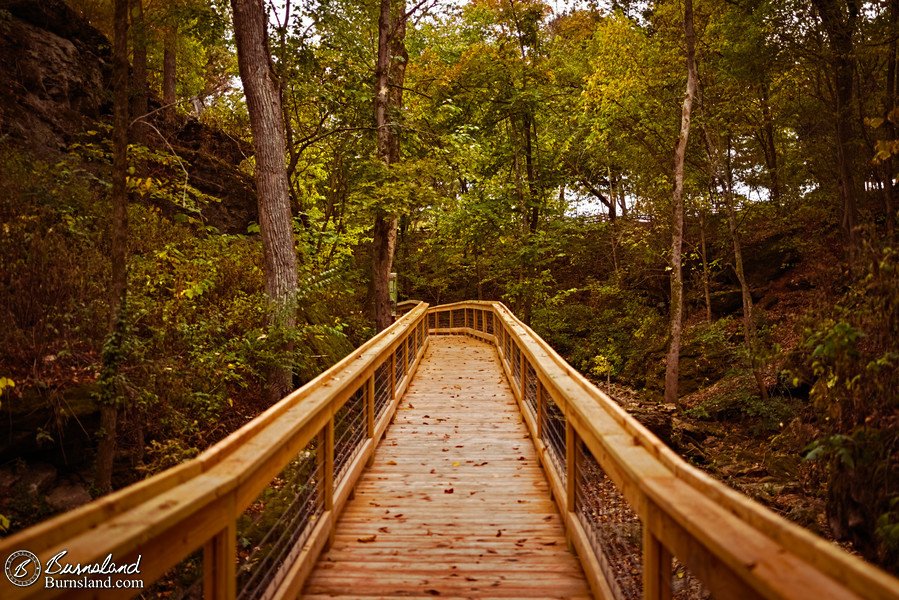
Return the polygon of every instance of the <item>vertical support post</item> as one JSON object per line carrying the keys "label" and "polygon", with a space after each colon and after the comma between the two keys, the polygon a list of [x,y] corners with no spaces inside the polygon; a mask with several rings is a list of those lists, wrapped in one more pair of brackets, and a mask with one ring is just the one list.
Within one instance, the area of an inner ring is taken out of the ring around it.
{"label": "vertical support post", "polygon": [[374,373],[366,381],[366,395],[367,417],[368,424],[367,431],[367,437],[374,438],[375,428],[375,405],[374,401],[375,391],[375,378]]}
{"label": "vertical support post", "polygon": [[233,600],[236,596],[236,521],[235,521],[233,496],[228,508],[232,513],[228,525],[204,545],[203,558],[204,572],[203,597],[208,600]]}
{"label": "vertical support post", "polygon": [[672,561],[671,554],[651,531],[648,522],[643,522],[643,574],[644,600],[671,600],[672,596],[671,581],[671,573]]}
{"label": "vertical support post", "polygon": [[[526,371],[527,361],[524,353],[519,347],[519,351],[520,385],[520,397],[523,405],[525,401]],[[514,352],[513,355],[514,358]]]}
{"label": "vertical support post", "polygon": [[396,354],[395,350],[390,352],[390,378],[391,400],[396,398],[397,385],[396,378]]}
{"label": "vertical support post", "polygon": [[[324,451],[324,471],[323,476],[324,494],[324,509],[326,512],[333,511],[334,507],[334,465],[335,467],[334,419],[333,415],[324,428],[324,438],[322,448]],[[327,546],[329,549],[334,542],[336,531],[336,517],[332,517]]]}
{"label": "vertical support post", "polygon": [[[578,435],[570,419],[566,418],[566,512],[573,515],[576,510],[576,506],[577,486],[579,481],[578,452],[577,452],[579,441]],[[567,544],[570,550],[575,551],[572,537],[566,524],[566,538]]]}
{"label": "vertical support post", "polygon": [[538,379],[537,384],[537,415],[536,422],[537,440],[542,439],[543,435],[544,419],[544,395],[546,392],[544,387]]}
{"label": "vertical support post", "polygon": [[449,327],[452,328],[454,327],[454,323],[453,310],[449,310]]}

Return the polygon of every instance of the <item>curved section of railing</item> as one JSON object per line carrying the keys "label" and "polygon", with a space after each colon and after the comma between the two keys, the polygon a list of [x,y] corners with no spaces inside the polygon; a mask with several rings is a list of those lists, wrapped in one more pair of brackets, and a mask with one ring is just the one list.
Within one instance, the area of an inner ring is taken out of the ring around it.
{"label": "curved section of railing", "polygon": [[[3,599],[34,597],[95,597],[98,590],[75,586],[85,577],[62,573],[63,565],[102,566],[107,556],[117,565],[136,565],[128,577],[141,579],[147,597],[262,598],[296,598],[321,551],[333,536],[335,523],[390,420],[428,345],[427,304],[420,304],[394,324],[308,384],[288,396],[223,441],[186,463],[3,540],[0,544],[0,564],[7,564],[7,573],[31,573],[27,555],[12,556],[21,549],[35,554],[45,569],[39,580],[24,588],[0,581]],[[135,596],[139,589],[102,589],[104,599]]]}
{"label": "curved section of railing", "polygon": [[580,558],[596,598],[620,599],[641,598],[652,600],[675,597],[751,598],[829,599],[844,598],[899,599],[899,581],[795,525],[687,464],[600,390],[590,383],[499,302],[464,302],[430,308],[427,322],[432,334],[467,334],[494,343],[539,453],[565,522],[569,538]]}

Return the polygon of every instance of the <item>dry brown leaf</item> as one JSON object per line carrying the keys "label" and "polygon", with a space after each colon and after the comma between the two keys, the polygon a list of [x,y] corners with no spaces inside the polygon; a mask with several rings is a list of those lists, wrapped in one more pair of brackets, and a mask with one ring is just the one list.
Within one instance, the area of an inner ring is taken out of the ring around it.
{"label": "dry brown leaf", "polygon": [[376,541],[377,535],[373,535],[369,536],[361,537],[357,538],[357,541],[361,543],[370,543]]}

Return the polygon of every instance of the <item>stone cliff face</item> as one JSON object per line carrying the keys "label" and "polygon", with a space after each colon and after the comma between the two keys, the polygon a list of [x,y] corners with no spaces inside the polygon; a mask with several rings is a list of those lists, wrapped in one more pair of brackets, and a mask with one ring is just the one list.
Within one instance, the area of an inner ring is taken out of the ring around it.
{"label": "stone cliff face", "polygon": [[[61,0],[0,0],[0,141],[11,143],[38,157],[51,160],[62,154],[81,132],[96,127],[97,121],[111,121],[111,45],[108,39]],[[207,222],[228,233],[244,233],[248,223],[258,219],[254,183],[236,167],[251,151],[251,147],[207,126],[190,117],[180,116],[171,122],[154,113],[153,125],[166,138],[165,142],[154,133],[150,135],[149,144],[165,149],[171,146],[180,157],[189,163],[189,183],[206,194],[220,198],[222,202],[211,204],[201,212]],[[151,110],[159,107],[158,99],[150,98]],[[173,213],[178,208],[170,205],[161,207]]]}
{"label": "stone cliff face", "polygon": [[111,66],[109,44],[101,33],[82,20],[79,16],[60,0],[45,0],[40,2],[0,0],[0,30],[0,117],[0,134],[7,135],[39,155],[46,155],[65,151],[72,135],[111,112],[111,95],[107,88]]}

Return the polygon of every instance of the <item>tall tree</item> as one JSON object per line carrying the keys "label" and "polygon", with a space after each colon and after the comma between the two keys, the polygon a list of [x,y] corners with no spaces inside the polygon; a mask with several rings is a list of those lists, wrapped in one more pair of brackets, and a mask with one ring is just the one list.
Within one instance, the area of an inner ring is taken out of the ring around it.
{"label": "tall tree", "polygon": [[109,302],[110,308],[107,339],[104,344],[100,382],[101,438],[98,446],[96,472],[96,485],[103,493],[110,490],[115,451],[118,414],[117,372],[121,354],[127,287],[127,270],[126,261],[127,237],[127,156],[129,121],[129,70],[127,36],[129,4],[128,0],[115,0],[114,6],[113,89],[113,161],[111,203],[111,278]]}
{"label": "tall tree", "polygon": [[[251,126],[256,166],[256,179],[259,222],[264,256],[265,290],[270,302],[270,321],[273,326],[292,328],[296,323],[297,258],[293,234],[288,188],[284,126],[279,82],[276,76],[269,48],[265,7],[262,0],[231,0],[239,70],[245,93]],[[288,369],[276,369],[270,374],[269,399],[276,400],[292,389],[292,375]]]}
{"label": "tall tree", "polygon": [[132,71],[133,87],[131,94],[132,102],[131,108],[132,118],[136,120],[132,133],[133,142],[139,144],[146,144],[146,128],[140,120],[148,113],[148,86],[147,82],[148,60],[147,54],[148,48],[147,33],[142,0],[130,0],[131,8],[130,13],[133,44],[133,67]]}
{"label": "tall tree", "polygon": [[678,394],[679,360],[683,319],[683,294],[682,257],[684,214],[683,190],[684,186],[684,164],[690,129],[692,107],[696,92],[698,78],[695,60],[695,36],[693,24],[693,9],[692,0],[684,0],[684,28],[686,47],[687,83],[681,118],[681,127],[674,158],[674,188],[672,200],[671,298],[670,315],[670,342],[667,359],[664,396],[666,402],[679,405]]}
{"label": "tall tree", "polygon": [[[388,170],[399,160],[399,139],[395,127],[390,121],[402,107],[402,93],[408,56],[405,45],[406,16],[404,0],[381,0],[378,25],[378,49],[375,78],[375,94],[374,111],[377,133],[377,156]],[[379,208],[376,213],[373,231],[371,289],[373,316],[377,331],[383,330],[391,324],[391,312],[389,292],[389,280],[396,244],[398,217]]]}
{"label": "tall tree", "polygon": [[848,245],[850,263],[854,263],[859,247],[857,198],[853,159],[858,152],[855,147],[852,106],[854,95],[855,62],[853,37],[857,24],[860,8],[858,0],[845,0],[845,13],[841,0],[812,0],[821,20],[830,47],[834,90],[834,118],[842,216],[842,229]]}

